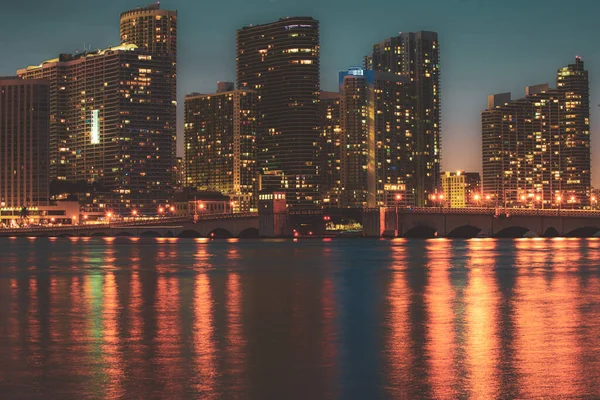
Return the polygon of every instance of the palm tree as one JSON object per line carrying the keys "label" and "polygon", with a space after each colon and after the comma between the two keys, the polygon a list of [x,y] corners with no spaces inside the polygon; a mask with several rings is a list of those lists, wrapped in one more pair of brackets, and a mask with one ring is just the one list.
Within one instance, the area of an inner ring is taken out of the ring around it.
{"label": "palm tree", "polygon": [[29,212],[25,206],[22,206],[20,212],[20,216],[22,220],[22,223],[27,223],[28,218],[29,216]]}

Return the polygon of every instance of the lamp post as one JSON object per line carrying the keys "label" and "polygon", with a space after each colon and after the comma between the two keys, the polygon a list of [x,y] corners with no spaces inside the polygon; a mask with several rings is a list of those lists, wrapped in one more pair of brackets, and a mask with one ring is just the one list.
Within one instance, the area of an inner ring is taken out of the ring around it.
{"label": "lamp post", "polygon": [[575,196],[571,196],[570,199],[571,204],[571,208],[572,210],[574,209],[574,205],[576,201],[576,200]]}
{"label": "lamp post", "polygon": [[440,205],[440,212],[443,212],[443,208],[444,194],[439,194],[438,197]]}
{"label": "lamp post", "polygon": [[592,195],[591,198],[591,206],[592,210],[595,210],[597,205],[597,197],[594,195]]}
{"label": "lamp post", "polygon": [[558,206],[558,214],[560,215],[561,210],[562,206],[562,197],[563,196],[559,195],[556,197],[556,201]]}

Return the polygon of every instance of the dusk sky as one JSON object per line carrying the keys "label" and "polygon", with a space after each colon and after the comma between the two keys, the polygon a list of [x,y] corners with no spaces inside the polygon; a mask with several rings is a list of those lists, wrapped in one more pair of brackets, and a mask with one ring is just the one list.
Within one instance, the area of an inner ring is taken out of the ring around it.
{"label": "dusk sky", "polygon": [[[178,9],[179,115],[179,150],[182,150],[183,95],[195,91],[207,93],[215,91],[217,80],[235,80],[235,31],[242,26],[269,22],[285,16],[301,15],[314,17],[321,22],[321,86],[323,90],[337,90],[337,73],[349,66],[361,65],[363,56],[369,53],[373,44],[400,32],[431,30],[439,33],[441,56],[442,136],[442,170],[481,170],[480,111],[485,108],[488,94],[511,91],[514,98],[524,96],[524,86],[548,82],[554,87],[556,69],[574,61],[576,55],[581,55],[590,74],[593,184],[600,185],[600,141],[595,138],[600,129],[599,105],[600,81],[599,23],[600,0],[430,0],[426,1],[366,0],[168,0],[161,3],[163,9]],[[14,75],[17,69],[84,48],[84,43],[94,50],[119,43],[119,12],[147,3],[142,0],[108,0],[100,1],[78,0],[3,1],[3,22],[0,26],[0,75]]]}

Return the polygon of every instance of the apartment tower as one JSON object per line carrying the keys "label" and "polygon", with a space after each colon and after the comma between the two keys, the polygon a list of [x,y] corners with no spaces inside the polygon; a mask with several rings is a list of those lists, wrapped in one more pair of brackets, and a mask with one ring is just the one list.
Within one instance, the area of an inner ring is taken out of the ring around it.
{"label": "apartment tower", "polygon": [[47,82],[40,80],[22,80],[17,77],[0,78],[0,203],[2,207],[31,207],[48,205],[49,195],[48,165],[49,159],[49,87]]}
{"label": "apartment tower", "polygon": [[415,174],[410,184],[414,190],[416,205],[421,206],[428,204],[429,197],[440,186],[441,138],[439,42],[437,32],[419,31],[399,34],[374,45],[372,55],[365,58],[365,68],[407,76],[409,78],[414,117],[412,140],[414,144],[413,161]]}
{"label": "apartment tower", "polygon": [[233,211],[244,212],[255,210],[257,205],[256,131],[257,125],[256,110],[257,96],[254,90],[232,90],[234,86],[220,83],[218,92],[211,94],[190,94],[185,97],[185,167],[186,175],[185,186],[203,190],[220,192],[230,197],[233,202]]}
{"label": "apartment tower", "polygon": [[488,96],[488,107],[482,114],[483,193],[493,197],[498,206],[506,207],[555,208],[559,207],[582,208],[590,206],[591,197],[589,103],[588,74],[581,59],[577,57],[574,63],[558,70],[556,89],[551,88],[546,84],[527,87],[525,98],[512,100],[510,92]]}
{"label": "apartment tower", "polygon": [[282,190],[286,193],[288,206],[295,208],[312,208],[320,206],[318,179],[319,122],[318,108],[320,87],[319,68],[319,22],[309,17],[292,17],[261,25],[247,26],[237,31],[237,86],[239,90],[256,90],[258,98],[259,124],[258,135],[258,164],[262,177],[262,189],[274,191]]}

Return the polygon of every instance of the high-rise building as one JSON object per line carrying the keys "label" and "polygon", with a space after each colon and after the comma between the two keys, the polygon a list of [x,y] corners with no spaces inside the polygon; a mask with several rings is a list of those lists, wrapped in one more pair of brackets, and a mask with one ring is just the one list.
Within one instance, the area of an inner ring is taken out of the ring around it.
{"label": "high-rise building", "polygon": [[31,207],[48,205],[49,193],[48,165],[49,161],[49,86],[47,82],[40,80],[22,80],[16,77],[0,78],[0,202],[2,207]]}
{"label": "high-rise building", "polygon": [[446,206],[453,208],[463,208],[467,206],[483,204],[481,196],[479,192],[479,173],[475,173],[462,171],[457,171],[455,172],[446,172],[443,174],[441,179],[442,189]]}
{"label": "high-rise building", "polygon": [[341,111],[341,204],[345,207],[368,207],[397,205],[396,196],[400,195],[403,201],[410,203],[414,198],[406,183],[411,183],[414,172],[412,160],[413,149],[412,132],[410,128],[412,121],[410,94],[407,77],[396,74],[359,68],[351,68],[340,73]]}
{"label": "high-rise building", "polygon": [[257,125],[256,110],[257,96],[254,90],[234,90],[232,91],[223,91],[212,94],[190,94],[185,97],[185,134],[186,186],[204,190],[221,192],[231,198],[236,212],[254,210],[257,204],[256,133]]}
{"label": "high-rise building", "polygon": [[480,173],[476,172],[461,172],[465,180],[465,199],[467,206],[479,206],[481,197],[481,178]]}
{"label": "high-rise building", "polygon": [[388,72],[406,76],[410,79],[411,95],[413,105],[414,121],[412,129],[414,146],[413,159],[415,171],[412,184],[415,191],[415,200],[418,207],[427,204],[429,196],[439,187],[440,179],[441,146],[440,89],[439,44],[437,33],[425,31],[402,33],[398,36],[389,38],[380,43],[374,45],[373,54],[365,58],[365,69]]}
{"label": "high-rise building", "polygon": [[340,109],[341,99],[339,93],[322,91],[320,95],[319,111],[320,123],[319,127],[320,131],[320,152],[319,172],[321,196],[324,207],[340,207],[341,179],[341,132]]}
{"label": "high-rise building", "polygon": [[173,56],[176,60],[177,50],[177,11],[167,10],[161,10],[159,1],[157,3],[123,12],[120,16],[120,30],[121,44],[134,44],[142,51],[157,55],[168,55]]}
{"label": "high-rise building", "polygon": [[132,208],[148,213],[155,212],[156,206],[168,199],[175,183],[176,141],[176,12],[161,10],[158,5],[148,6],[121,14],[121,31],[123,44],[98,51],[88,51],[74,55],[62,54],[57,58],[18,71],[19,78],[28,79],[47,79],[50,85],[50,179],[64,181],[84,181],[95,184],[98,192],[104,192],[101,207],[117,211]]}
{"label": "high-rise building", "polygon": [[[288,206],[296,208],[311,208],[320,206],[318,179],[319,122],[318,109],[320,85],[319,70],[319,22],[309,17],[289,17],[270,23],[245,27],[237,31],[237,86],[239,90],[257,90],[259,102],[258,161],[261,174],[266,175],[261,186],[266,190],[285,192]],[[278,175],[283,179],[270,179]]]}
{"label": "high-rise building", "polygon": [[174,185],[175,190],[180,191],[185,187],[185,179],[186,181],[185,174],[185,165],[184,158],[182,157],[177,157],[176,159],[175,172],[176,179],[175,180],[175,187]]}
{"label": "high-rise building", "polygon": [[550,89],[547,84],[528,87],[524,98],[512,101],[509,93],[488,96],[488,109],[482,112],[483,178],[483,193],[493,197],[498,206],[513,207],[532,207],[547,208],[556,207],[561,203],[570,203],[571,207],[588,207],[591,201],[590,160],[589,96],[588,75],[579,56],[574,63],[558,70],[556,89]]}

